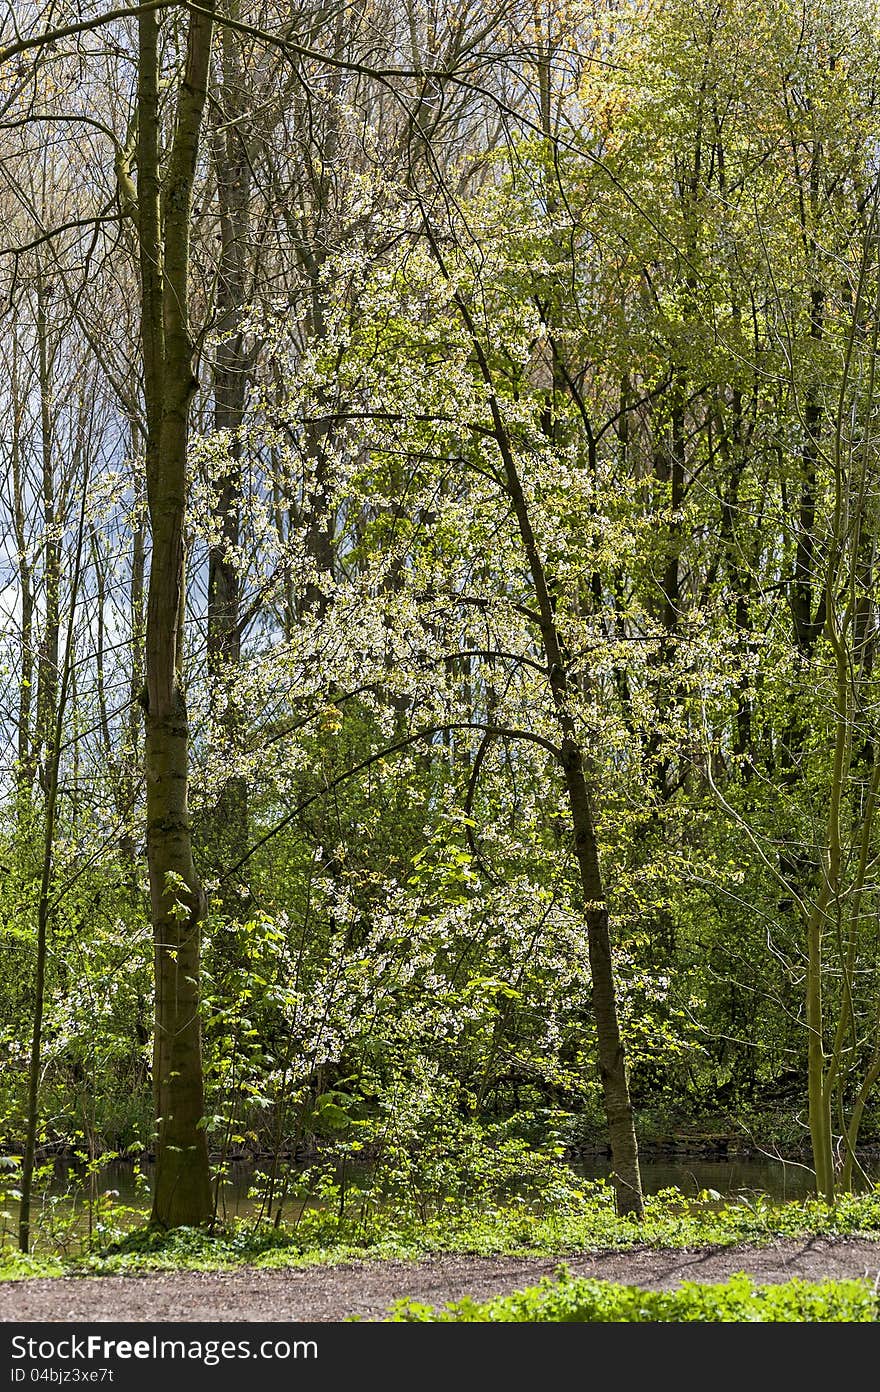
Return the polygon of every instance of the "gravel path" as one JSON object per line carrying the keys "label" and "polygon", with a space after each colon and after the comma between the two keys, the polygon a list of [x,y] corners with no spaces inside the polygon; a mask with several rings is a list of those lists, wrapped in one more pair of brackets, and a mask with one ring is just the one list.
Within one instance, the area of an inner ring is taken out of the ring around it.
{"label": "gravel path", "polygon": [[230,1272],[173,1272],[140,1276],[74,1277],[0,1282],[0,1321],[115,1322],[338,1322],[353,1314],[370,1321],[382,1321],[395,1299],[412,1298],[437,1306],[466,1295],[481,1299],[530,1286],[564,1262],[574,1274],[656,1289],[673,1289],[683,1281],[720,1282],[741,1271],[764,1283],[779,1283],[797,1276],[812,1280],[865,1277],[880,1284],[880,1241],[845,1237],[818,1237],[800,1240],[780,1240],[768,1246],[685,1250],[638,1249],[554,1258],[488,1257],[447,1255],[416,1262],[388,1261],[281,1270],[245,1268]]}

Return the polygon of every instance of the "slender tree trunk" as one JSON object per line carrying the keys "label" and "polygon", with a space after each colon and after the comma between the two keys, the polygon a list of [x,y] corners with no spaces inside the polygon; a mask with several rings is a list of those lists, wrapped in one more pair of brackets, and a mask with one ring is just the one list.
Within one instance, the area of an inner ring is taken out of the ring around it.
{"label": "slender tree trunk", "polygon": [[[120,853],[133,904],[139,900],[137,853],[134,831],[137,799],[137,758],[140,742],[140,725],[138,700],[144,689],[143,656],[145,636],[144,598],[145,594],[146,542],[141,506],[142,500],[142,481],[135,475],[133,486],[135,492],[129,587],[129,607],[131,640],[130,659],[131,665],[129,682],[130,700],[127,716],[124,747],[119,776],[119,810],[122,826]],[[132,454],[135,459],[139,451],[139,431],[132,421]]]}
{"label": "slender tree trunk", "polygon": [[568,707],[569,682],[565,657],[556,625],[552,601],[531,524],[525,497],[494,396],[491,405],[505,466],[506,478],[538,601],[543,644],[562,736],[562,764],[574,833],[574,846],[584,901],[600,1074],[613,1161],[612,1177],[619,1214],[642,1217],[643,1201],[638,1153],[623,1044],[619,1025],[608,912],[591,801],[584,771],[584,757]]}
{"label": "slender tree trunk", "polygon": [[[664,528],[659,607],[658,617],[664,632],[657,653],[658,688],[657,695],[658,707],[661,711],[670,700],[676,709],[680,708],[683,692],[677,687],[669,692],[663,692],[663,685],[675,663],[681,616],[681,595],[680,556],[683,538],[680,512],[686,496],[685,471],[685,384],[682,372],[676,371],[671,387],[670,414],[667,443],[658,443],[654,452],[654,476],[660,486],[662,512],[668,513]],[[671,761],[662,751],[662,737],[658,731],[648,741],[649,757],[658,796],[662,802],[667,802],[674,791],[674,773]]]}
{"label": "slender tree trunk", "polygon": [[204,1116],[204,1092],[200,1021],[200,961],[204,898],[194,864],[188,799],[189,731],[183,679],[184,541],[189,413],[195,387],[188,319],[189,224],[193,181],[209,71],[213,19],[206,13],[193,14],[189,21],[185,70],[178,95],[175,132],[160,204],[158,20],[155,11],[139,16],[138,155],[138,207],[141,263],[142,329],[147,427],[146,457],[147,497],[152,544],[146,620],[144,709],[148,860],[153,918],[156,992],[153,1074],[157,1137],[152,1222],[165,1228],[211,1221],[213,1204]]}
{"label": "slender tree trunk", "polygon": [[[618,1213],[641,1219],[644,1208],[638,1152],[623,1043],[619,1024],[608,911],[601,869],[592,803],[584,769],[584,755],[569,706],[570,684],[567,659],[556,622],[553,596],[534,532],[515,457],[493,385],[491,370],[467,303],[456,292],[455,301],[470,336],[481,375],[486,384],[495,437],[504,467],[506,489],[515,515],[537,602],[542,643],[561,737],[561,761],[574,833],[574,847],[584,903],[600,1076],[612,1155],[612,1176]],[[431,238],[432,251],[445,275],[445,267],[435,241]]]}
{"label": "slender tree trunk", "polygon": [[29,1058],[26,1132],[22,1167],[21,1196],[19,1206],[19,1248],[26,1254],[30,1249],[32,1193],[39,1119],[39,1090],[41,1070],[42,1038],[45,1004],[45,989],[51,878],[53,869],[58,785],[60,732],[59,737],[50,742],[47,752],[45,778],[46,788],[40,890],[37,911],[36,955],[30,1053]]}
{"label": "slender tree trunk", "polygon": [[83,552],[87,478],[83,482],[74,570],[70,588],[70,605],[62,667],[54,690],[56,694],[55,707],[50,713],[51,725],[46,731],[44,782],[45,786],[40,884],[37,912],[37,931],[33,1013],[29,1062],[26,1131],[22,1168],[21,1195],[19,1210],[19,1248],[26,1253],[30,1250],[32,1193],[39,1125],[39,1096],[42,1065],[42,1041],[45,1005],[45,991],[49,928],[52,911],[52,889],[63,728],[72,681],[76,608],[78,600]]}
{"label": "slender tree trunk", "polygon": [[16,781],[20,789],[29,791],[33,783],[34,767],[31,748],[32,697],[34,666],[33,655],[34,605],[33,583],[26,538],[21,438],[23,403],[18,372],[18,336],[14,332],[12,342],[12,417],[11,472],[14,529],[17,557],[19,587],[21,599],[21,656],[17,726],[17,758]]}
{"label": "slender tree trunk", "polygon": [[224,693],[223,712],[219,719],[220,734],[234,771],[223,785],[206,830],[207,854],[221,873],[219,907],[222,917],[238,917],[242,909],[240,893],[221,878],[223,869],[237,858],[248,837],[248,795],[246,778],[234,772],[236,754],[241,742],[241,714],[235,702],[235,682],[241,654],[241,615],[238,549],[240,539],[242,426],[246,399],[248,366],[241,321],[245,305],[249,223],[250,174],[243,130],[243,81],[235,34],[222,31],[222,78],[217,96],[222,123],[213,134],[213,158],[216,171],[219,206],[220,259],[217,295],[217,328],[219,335],[214,374],[214,425],[228,440],[222,475],[215,482],[214,516],[220,538],[209,550],[207,626],[207,663],[214,693]]}
{"label": "slender tree trunk", "polygon": [[36,318],[40,404],[44,572],[44,622],[37,666],[37,688],[34,754],[44,791],[48,791],[48,772],[42,761],[49,760],[53,725],[57,703],[60,619],[59,610],[60,564],[61,551],[57,524],[53,452],[54,432],[51,404],[53,366],[48,337],[46,290],[41,270],[37,270],[37,314]]}

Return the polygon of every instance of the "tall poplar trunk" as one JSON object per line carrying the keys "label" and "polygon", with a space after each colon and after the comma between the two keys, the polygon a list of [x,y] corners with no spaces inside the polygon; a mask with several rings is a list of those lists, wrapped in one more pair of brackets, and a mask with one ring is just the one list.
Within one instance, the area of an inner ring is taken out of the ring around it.
{"label": "tall poplar trunk", "polygon": [[[813,849],[797,844],[786,856],[794,884],[800,888],[815,876],[818,880],[817,899],[806,924],[807,963],[805,1001],[808,1043],[807,1058],[808,1115],[818,1195],[831,1204],[834,1197],[834,1167],[831,1093],[826,1080],[824,947],[825,915],[839,879],[840,859],[839,826],[843,771],[848,761],[849,735],[842,712],[847,706],[847,675],[838,658],[836,687],[837,723],[829,816],[828,862],[817,866]],[[793,646],[803,675],[809,682],[809,667],[817,642],[829,619],[827,584],[821,584],[817,559],[816,516],[817,472],[823,415],[818,382],[810,379],[804,392],[802,466],[799,506],[794,521],[796,540],[793,577],[790,589]],[[815,233],[819,216],[820,173],[824,152],[820,142],[814,143],[808,181],[809,217],[802,197],[801,222],[805,250],[813,263],[809,303],[809,338],[815,346],[823,340],[826,306],[820,277],[820,252]],[[783,741],[784,780],[793,785],[802,778],[801,768],[807,731],[796,693]]]}
{"label": "tall poplar trunk", "polygon": [[17,332],[12,337],[12,404],[11,475],[13,522],[16,550],[21,611],[20,632],[20,651],[21,655],[17,723],[17,752],[16,781],[19,788],[29,793],[33,781],[34,767],[31,746],[31,731],[33,674],[34,589],[26,535],[21,435],[22,431],[23,399],[19,378],[18,337]]}
{"label": "tall poplar trunk", "polygon": [[[137,864],[137,851],[134,832],[136,815],[138,776],[136,757],[140,741],[140,724],[138,698],[144,689],[143,652],[145,636],[144,598],[145,594],[146,544],[144,521],[141,510],[143,481],[135,474],[133,482],[134,494],[134,522],[131,546],[129,589],[130,630],[132,635],[129,684],[130,698],[127,714],[123,757],[120,761],[119,787],[119,811],[122,824],[120,851],[126,879],[134,901],[139,899]],[[132,457],[136,459],[140,451],[140,431],[132,420]]]}
{"label": "tall poplar trunk", "polygon": [[[686,497],[685,460],[685,383],[683,373],[677,368],[672,376],[668,442],[657,443],[654,452],[654,476],[659,486],[661,515],[666,514],[663,527],[663,550],[660,562],[661,575],[657,618],[663,629],[656,661],[657,675],[657,703],[660,710],[668,700],[676,711],[681,707],[683,693],[672,677],[680,629],[681,607],[681,550],[683,542],[681,511]],[[663,751],[663,737],[659,728],[649,737],[648,744],[649,760],[658,797],[665,804],[676,790],[672,760]]]}
{"label": "tall poplar trunk", "polygon": [[214,422],[216,430],[229,438],[221,476],[215,480],[214,516],[219,539],[210,546],[208,562],[207,659],[213,691],[226,694],[219,728],[234,771],[223,783],[207,829],[208,855],[220,873],[219,908],[224,917],[236,917],[241,911],[240,893],[222,877],[222,871],[239,856],[248,834],[248,799],[246,778],[234,772],[235,754],[240,741],[241,715],[233,694],[241,653],[241,592],[237,552],[240,541],[242,426],[247,392],[247,362],[242,324],[246,293],[250,190],[250,171],[243,130],[243,79],[237,51],[238,39],[228,30],[222,32],[222,76],[218,94],[221,119],[212,141],[219,203],[220,260],[217,291],[217,329],[219,337],[214,369]]}
{"label": "tall poplar trunk", "polygon": [[175,132],[161,192],[159,176],[159,80],[157,12],[139,16],[138,135],[138,198],[145,398],[147,500],[152,543],[146,619],[144,708],[148,862],[154,934],[155,1008],[153,1076],[156,1123],[156,1161],[152,1221],[163,1228],[209,1222],[214,1212],[205,1126],[200,1017],[200,961],[204,898],[193,860],[190,816],[188,807],[189,731],[183,678],[184,540],[189,412],[195,389],[188,318],[189,225],[194,172],[207,89],[213,22],[204,11],[190,16],[185,66],[177,101]]}
{"label": "tall poplar trunk", "polygon": [[61,550],[57,524],[54,461],[54,429],[51,406],[52,398],[53,355],[48,341],[47,296],[41,268],[37,267],[37,307],[36,322],[41,435],[41,488],[44,565],[44,623],[37,664],[37,695],[33,754],[44,791],[48,794],[48,763],[51,759],[51,741],[57,703],[60,620],[59,601]]}

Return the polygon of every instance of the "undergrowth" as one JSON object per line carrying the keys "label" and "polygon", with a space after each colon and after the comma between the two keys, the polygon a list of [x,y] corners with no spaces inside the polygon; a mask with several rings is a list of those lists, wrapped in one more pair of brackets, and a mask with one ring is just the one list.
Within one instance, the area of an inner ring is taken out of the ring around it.
{"label": "undergrowth", "polygon": [[777,1238],[856,1234],[880,1237],[880,1186],[867,1194],[841,1197],[832,1209],[817,1200],[775,1202],[761,1195],[722,1201],[710,1190],[693,1199],[672,1188],[646,1198],[643,1223],[616,1216],[611,1186],[600,1180],[572,1188],[552,1209],[536,1208],[523,1201],[455,1208],[424,1218],[403,1211],[360,1208],[352,1202],[340,1210],[327,1207],[306,1208],[295,1220],[275,1225],[248,1219],[233,1220],[208,1229],[183,1228],[166,1233],[143,1225],[143,1215],[123,1207],[105,1212],[99,1233],[57,1241],[36,1246],[33,1254],[24,1258],[14,1247],[10,1233],[0,1249],[0,1279],[17,1279],[36,1275],[101,1274],[182,1269],[221,1270],[244,1265],[279,1267],[340,1261],[352,1258],[412,1258],[439,1253],[560,1256],[641,1245],[660,1248],[713,1247],[768,1243]]}
{"label": "undergrowth", "polygon": [[545,1278],[536,1286],[478,1304],[467,1297],[438,1309],[415,1301],[396,1302],[389,1322],[856,1322],[876,1322],[880,1311],[876,1288],[866,1281],[853,1280],[812,1283],[796,1279],[777,1285],[756,1285],[746,1274],[738,1273],[722,1284],[685,1283],[673,1291],[653,1291],[601,1281],[572,1277],[563,1266],[555,1279]]}

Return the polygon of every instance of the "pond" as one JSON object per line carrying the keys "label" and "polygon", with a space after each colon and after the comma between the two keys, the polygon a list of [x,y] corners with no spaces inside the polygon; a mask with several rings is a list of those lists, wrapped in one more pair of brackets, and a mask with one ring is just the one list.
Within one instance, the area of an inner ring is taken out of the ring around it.
{"label": "pond", "polygon": [[[641,1164],[644,1192],[650,1195],[672,1187],[691,1197],[705,1190],[713,1190],[723,1198],[766,1196],[772,1200],[795,1201],[815,1195],[813,1172],[805,1162],[750,1155],[741,1157],[644,1159]],[[145,1214],[149,1209],[152,1166],[144,1163],[141,1176],[133,1162],[113,1162],[103,1167],[90,1185],[67,1161],[56,1160],[53,1177],[34,1198],[33,1221],[37,1230],[69,1225],[79,1234],[89,1228],[89,1192],[95,1198],[110,1196],[115,1203]],[[220,1190],[218,1211],[222,1218],[255,1218],[260,1212],[259,1194],[268,1173],[257,1164],[238,1162],[230,1164]],[[611,1160],[599,1156],[570,1161],[572,1171],[585,1179],[606,1179],[610,1176]],[[8,1195],[0,1228],[8,1237],[16,1231],[17,1204]],[[862,1159],[871,1182],[880,1182],[880,1155]],[[285,1205],[285,1215],[292,1219],[303,1205],[291,1199]],[[283,1188],[283,1173],[277,1185]]]}
{"label": "pond", "polygon": [[[815,1180],[813,1171],[805,1162],[752,1156],[722,1159],[701,1158],[687,1159],[643,1160],[640,1164],[644,1193],[653,1194],[672,1187],[689,1196],[694,1196],[703,1190],[714,1190],[724,1198],[760,1194],[775,1200],[800,1200],[815,1195]],[[573,1162],[572,1167],[577,1174],[589,1179],[608,1178],[612,1169],[610,1159],[600,1158]],[[873,1179],[880,1179],[880,1160],[863,1161],[867,1173]]]}

